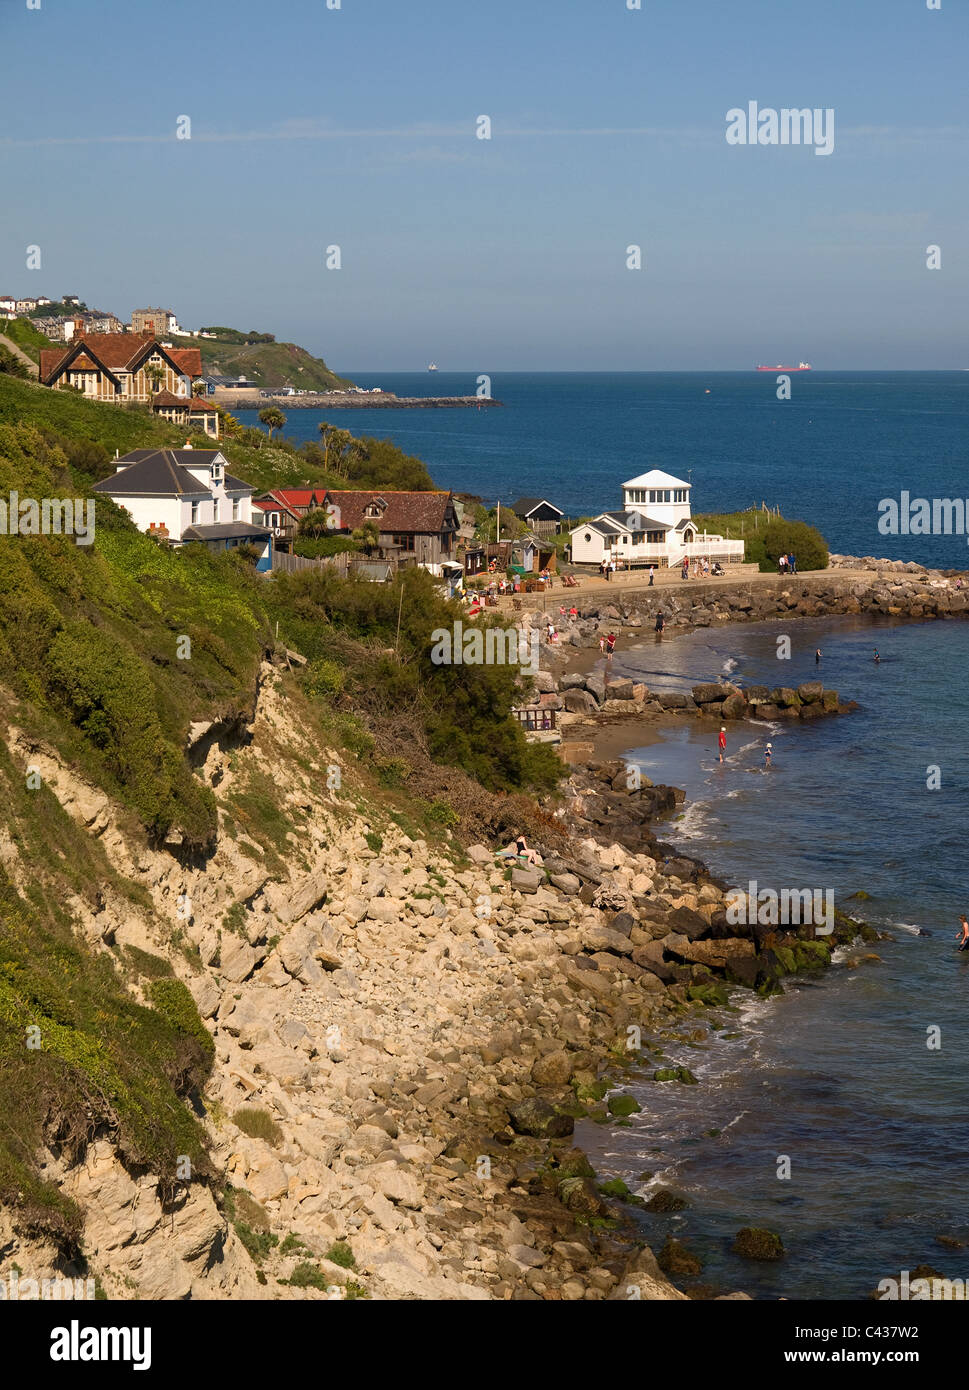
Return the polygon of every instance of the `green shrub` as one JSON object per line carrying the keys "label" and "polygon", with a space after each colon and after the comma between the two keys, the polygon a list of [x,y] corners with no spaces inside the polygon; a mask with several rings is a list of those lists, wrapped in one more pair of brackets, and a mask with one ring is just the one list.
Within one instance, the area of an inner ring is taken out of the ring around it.
{"label": "green shrub", "polygon": [[238,1221],[234,1223],[235,1231],[254,1263],[261,1264],[272,1252],[279,1243],[278,1237],[268,1231],[262,1230],[256,1230],[244,1221]]}
{"label": "green shrub", "polygon": [[779,557],[783,554],[795,553],[798,570],[815,570],[828,568],[829,554],[827,544],[815,527],[803,522],[778,519],[769,523],[761,535],[766,559],[760,562],[761,571],[777,571]]}
{"label": "green shrub", "polygon": [[331,1262],[348,1269],[355,1269],[355,1259],[351,1247],[346,1242],[338,1241],[333,1244],[324,1257]]}
{"label": "green shrub", "polygon": [[295,1287],[312,1287],[324,1291],[329,1287],[326,1276],[319,1266],[307,1261],[303,1261],[296,1266],[288,1280],[282,1280],[278,1282]]}
{"label": "green shrub", "polygon": [[321,658],[309,663],[305,671],[304,682],[309,693],[319,696],[330,696],[341,692],[344,685],[344,672],[336,662]]}
{"label": "green shrub", "polygon": [[237,1127],[250,1137],[263,1140],[276,1147],[283,1142],[283,1133],[267,1111],[253,1107],[244,1107],[237,1110],[232,1118]]}

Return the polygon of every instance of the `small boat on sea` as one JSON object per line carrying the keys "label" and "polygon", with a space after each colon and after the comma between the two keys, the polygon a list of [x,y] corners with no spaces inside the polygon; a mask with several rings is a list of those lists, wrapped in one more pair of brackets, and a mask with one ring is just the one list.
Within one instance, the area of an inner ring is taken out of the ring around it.
{"label": "small boat on sea", "polygon": [[810,363],[801,361],[797,366],[776,365],[778,366],[758,365],[756,370],[762,372],[790,372],[809,371],[813,369]]}
{"label": "small boat on sea", "polygon": [[432,362],[428,366],[427,370],[432,372],[438,370],[437,364]]}

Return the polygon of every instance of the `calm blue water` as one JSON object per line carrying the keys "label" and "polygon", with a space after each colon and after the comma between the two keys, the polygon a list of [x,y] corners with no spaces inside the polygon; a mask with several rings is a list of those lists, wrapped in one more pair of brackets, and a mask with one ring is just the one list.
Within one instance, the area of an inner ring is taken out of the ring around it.
{"label": "calm blue water", "polygon": [[[805,373],[792,376],[793,400],[778,402],[774,373],[492,374],[492,394],[505,403],[503,409],[402,411],[371,410],[333,411],[332,422],[358,433],[392,438],[402,449],[424,459],[438,485],[508,503],[523,495],[546,496],[572,517],[619,506],[621,482],[654,466],[693,480],[695,511],[735,510],[765,501],[787,515],[815,522],[835,551],[918,560],[943,567],[964,567],[969,560],[965,537],[881,537],[876,530],[878,501],[907,488],[916,497],[967,496],[966,460],[969,437],[969,372],[890,373]],[[357,376],[360,386],[380,385],[404,395],[475,394],[475,373],[425,373]],[[290,409],[285,434],[297,441],[318,438],[319,412]],[[255,425],[256,412],[240,412],[240,419]]]}
{"label": "calm blue water", "polygon": [[[635,1088],[645,1109],[626,1130],[584,1126],[580,1140],[606,1171],[630,1179],[650,1170],[686,1193],[694,1206],[676,1217],[644,1218],[654,1247],[671,1231],[687,1240],[707,1262],[702,1280],[769,1297],[864,1298],[882,1277],[925,1261],[954,1277],[969,1277],[969,1251],[946,1251],[934,1241],[940,1233],[969,1241],[969,1216],[960,1186],[967,1167],[969,956],[955,951],[959,914],[969,908],[964,871],[969,787],[969,701],[966,690],[969,626],[961,622],[893,625],[846,619],[787,624],[795,644],[790,662],[777,660],[777,623],[702,632],[629,649],[613,664],[658,689],[680,689],[724,671],[744,683],[792,684],[815,677],[814,649],[821,646],[823,682],[863,705],[859,712],[812,724],[728,725],[728,762],[719,767],[712,734],[686,724],[662,744],[629,754],[654,779],[685,787],[688,803],[668,836],[738,883],[754,878],[764,888],[834,888],[838,901],[863,888],[872,900],[848,907],[897,938],[847,953],[877,952],[881,962],[838,968],[769,1002],[742,995],[741,1036],[702,1050],[681,1042],[668,1045],[667,1056],[690,1066],[702,1081],[696,1088],[642,1082]],[[748,1223],[778,1231],[790,1254],[779,1264],[753,1264],[729,1255],[732,1236]],[[791,1180],[776,1178],[778,1155],[791,1158]],[[941,1051],[927,1049],[927,1028],[941,1028]],[[930,764],[941,768],[941,789],[926,789]],[[771,738],[775,764],[763,772],[763,747]],[[878,667],[870,660],[875,645],[884,659]]]}

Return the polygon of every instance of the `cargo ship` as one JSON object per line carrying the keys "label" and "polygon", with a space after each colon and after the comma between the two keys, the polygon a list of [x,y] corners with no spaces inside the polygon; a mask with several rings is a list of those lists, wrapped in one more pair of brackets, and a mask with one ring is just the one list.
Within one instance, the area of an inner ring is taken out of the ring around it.
{"label": "cargo ship", "polygon": [[812,370],[811,364],[803,361],[796,366],[776,365],[778,366],[759,365],[755,370],[766,372],[791,372],[808,371]]}

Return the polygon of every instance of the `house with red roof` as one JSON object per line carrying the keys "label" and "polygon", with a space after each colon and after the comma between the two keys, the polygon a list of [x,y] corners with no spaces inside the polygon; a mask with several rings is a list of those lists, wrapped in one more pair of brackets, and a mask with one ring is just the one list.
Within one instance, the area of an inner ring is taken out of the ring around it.
{"label": "house with red roof", "polygon": [[286,550],[290,549],[302,518],[311,512],[324,509],[325,489],[304,488],[300,489],[280,489],[271,490],[253,498],[252,505],[255,513],[259,513],[265,525],[271,529],[277,549]]}
{"label": "house with red roof", "polygon": [[155,394],[150,402],[152,411],[169,422],[185,426],[190,430],[195,429],[217,439],[219,438],[219,413],[217,407],[204,396],[180,395],[164,390]]}
{"label": "house with red roof", "polygon": [[148,403],[161,391],[182,398],[191,396],[191,382],[202,375],[201,353],[198,348],[164,348],[153,334],[111,333],[88,334],[82,331],[64,348],[41,350],[39,379],[42,384],[55,389],[73,388],[91,399],[119,404]]}
{"label": "house with red roof", "polygon": [[368,491],[327,489],[323,497],[324,506],[331,516],[331,533],[345,535],[370,529],[377,538],[375,547],[383,558],[395,560],[398,565],[421,567],[443,578],[463,569],[456,556],[460,522],[451,492],[436,491],[408,492],[385,489]]}

